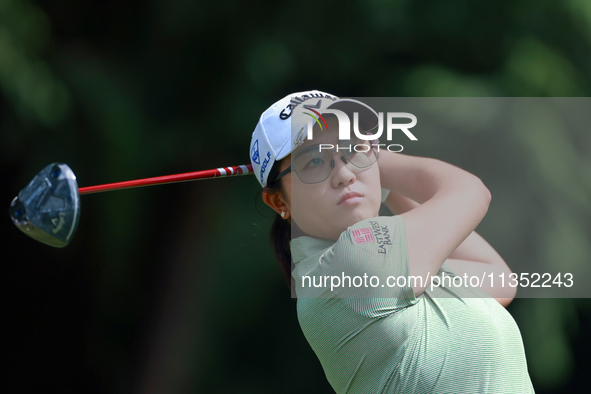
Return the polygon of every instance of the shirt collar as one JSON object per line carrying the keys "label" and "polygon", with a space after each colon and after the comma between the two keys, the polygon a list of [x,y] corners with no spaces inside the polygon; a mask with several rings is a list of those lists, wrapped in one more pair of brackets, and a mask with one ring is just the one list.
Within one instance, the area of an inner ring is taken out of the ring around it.
{"label": "shirt collar", "polygon": [[294,264],[297,264],[307,258],[322,253],[336,243],[336,241],[317,238],[306,236],[301,236],[290,241],[290,250]]}

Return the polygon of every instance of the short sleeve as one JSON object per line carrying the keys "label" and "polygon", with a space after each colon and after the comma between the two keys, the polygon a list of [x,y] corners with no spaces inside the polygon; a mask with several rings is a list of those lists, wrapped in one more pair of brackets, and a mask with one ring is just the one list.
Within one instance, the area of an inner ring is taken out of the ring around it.
{"label": "short sleeve", "polygon": [[342,299],[356,312],[368,317],[379,317],[388,315],[417,302],[413,289],[413,280],[409,274],[406,234],[404,223],[401,217],[397,216],[378,217],[361,221],[343,232],[335,245],[326,251],[320,259],[323,275],[332,278],[333,284],[340,284],[331,289],[334,296]]}

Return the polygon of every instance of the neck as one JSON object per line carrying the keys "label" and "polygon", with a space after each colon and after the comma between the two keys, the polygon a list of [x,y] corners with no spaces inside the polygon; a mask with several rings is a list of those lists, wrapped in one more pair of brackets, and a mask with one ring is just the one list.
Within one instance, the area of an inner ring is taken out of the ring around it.
{"label": "neck", "polygon": [[299,237],[306,236],[306,235],[293,220],[290,220],[291,226],[291,238],[294,239]]}

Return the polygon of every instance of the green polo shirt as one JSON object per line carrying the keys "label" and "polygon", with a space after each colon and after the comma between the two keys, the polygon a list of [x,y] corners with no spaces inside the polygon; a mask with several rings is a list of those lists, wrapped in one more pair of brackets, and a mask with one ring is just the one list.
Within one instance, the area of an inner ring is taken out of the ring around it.
{"label": "green polo shirt", "polygon": [[[415,298],[409,274],[405,226],[400,216],[366,219],[345,230],[336,242],[309,237],[299,237],[290,242],[295,267],[293,272],[296,288],[298,320],[305,336],[319,359],[329,382],[337,393],[533,393],[520,332],[511,315],[495,300],[479,289],[443,282],[441,287],[429,288]],[[441,278],[455,276],[444,263],[437,276]]]}

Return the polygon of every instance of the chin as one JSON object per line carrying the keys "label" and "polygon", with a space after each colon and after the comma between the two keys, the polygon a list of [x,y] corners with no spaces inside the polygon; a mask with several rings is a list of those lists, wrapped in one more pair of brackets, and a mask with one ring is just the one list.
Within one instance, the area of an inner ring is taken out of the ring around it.
{"label": "chin", "polygon": [[379,208],[377,209],[373,209],[373,207],[358,207],[360,208],[356,209],[352,212],[351,219],[353,222],[352,221],[351,225],[355,224],[363,220],[369,219],[377,216],[379,212]]}
{"label": "chin", "polygon": [[351,215],[347,215],[347,217],[342,217],[342,220],[339,221],[339,228],[341,228],[341,232],[346,230],[348,227],[352,226],[361,221],[375,217],[376,215],[373,214],[373,212],[367,210],[361,211],[362,210],[355,212]]}
{"label": "chin", "polygon": [[[329,214],[324,214],[312,217],[308,217],[308,224],[305,229],[302,229],[304,234],[315,237],[325,239],[330,239],[337,240],[340,235],[350,227],[363,220],[369,219],[377,216],[380,208],[376,209],[368,206],[360,206],[352,209],[333,211]],[[319,221],[321,217],[325,219]]]}

